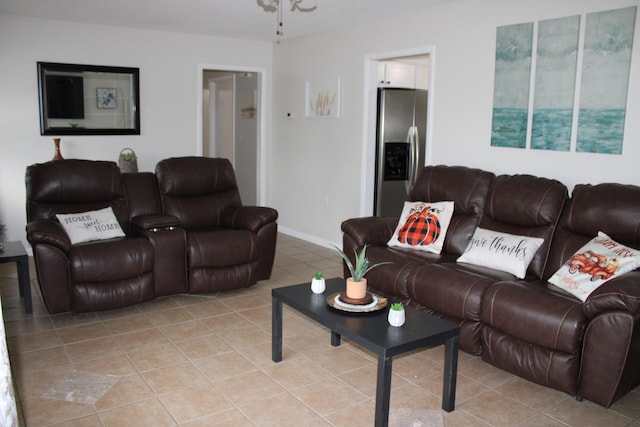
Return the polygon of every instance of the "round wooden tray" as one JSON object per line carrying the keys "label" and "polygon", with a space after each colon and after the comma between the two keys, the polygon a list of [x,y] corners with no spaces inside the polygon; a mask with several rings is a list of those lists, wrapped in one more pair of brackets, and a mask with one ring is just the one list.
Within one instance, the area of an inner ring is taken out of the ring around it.
{"label": "round wooden tray", "polygon": [[329,306],[330,307],[340,311],[352,313],[366,313],[378,311],[386,307],[388,303],[387,298],[372,293],[372,303],[361,305],[350,304],[346,303],[339,299],[341,292],[337,292],[332,294],[327,297],[326,301]]}

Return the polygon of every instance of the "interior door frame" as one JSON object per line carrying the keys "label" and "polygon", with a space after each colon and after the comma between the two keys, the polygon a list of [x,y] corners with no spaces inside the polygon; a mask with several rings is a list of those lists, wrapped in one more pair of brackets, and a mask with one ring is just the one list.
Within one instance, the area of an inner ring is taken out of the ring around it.
{"label": "interior door frame", "polygon": [[267,136],[267,120],[266,116],[267,106],[267,70],[264,68],[214,64],[198,64],[197,69],[197,91],[196,133],[197,137],[196,146],[196,155],[203,156],[204,151],[203,118],[203,77],[205,71],[249,72],[257,75],[258,98],[257,103],[257,160],[256,158],[257,170],[256,197],[259,205],[266,205],[266,157],[268,141]]}
{"label": "interior door frame", "polygon": [[374,190],[375,186],[376,129],[377,113],[378,63],[385,60],[402,57],[421,55],[429,55],[429,80],[427,110],[426,145],[425,164],[430,164],[432,160],[431,152],[432,148],[433,117],[435,93],[435,45],[416,48],[368,54],[364,58],[364,65],[363,130],[361,174],[360,216],[368,216],[373,215]]}

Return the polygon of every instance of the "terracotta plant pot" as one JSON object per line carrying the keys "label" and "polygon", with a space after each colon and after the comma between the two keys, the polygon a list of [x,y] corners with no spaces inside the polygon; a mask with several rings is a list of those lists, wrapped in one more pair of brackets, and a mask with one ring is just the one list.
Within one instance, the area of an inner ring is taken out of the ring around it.
{"label": "terracotta plant pot", "polygon": [[351,277],[346,279],[346,296],[350,299],[356,300],[365,298],[367,293],[367,278],[362,278],[360,282],[355,282]]}

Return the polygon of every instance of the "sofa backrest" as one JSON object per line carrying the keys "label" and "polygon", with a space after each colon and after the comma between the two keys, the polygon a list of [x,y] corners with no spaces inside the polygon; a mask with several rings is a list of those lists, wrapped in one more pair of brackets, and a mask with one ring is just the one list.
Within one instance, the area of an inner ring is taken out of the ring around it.
{"label": "sofa backrest", "polygon": [[241,206],[241,201],[232,165],[228,159],[200,157],[179,157],[162,160],[156,166],[156,175],[163,212],[178,217],[182,225],[187,229],[212,227],[220,225],[221,214],[226,208]]}
{"label": "sofa backrest", "polygon": [[616,241],[633,248],[640,249],[640,186],[611,183],[605,183],[596,185],[584,184],[576,185],[572,192],[571,199],[567,202],[553,239],[544,277],[548,278],[552,275],[575,253],[585,244],[601,231]]}
{"label": "sofa backrest", "polygon": [[26,173],[27,221],[38,219],[55,219],[56,213],[77,213],[111,207],[123,230],[129,230],[129,216],[122,185],[120,170],[115,162],[74,159],[65,159],[27,166]]}
{"label": "sofa backrest", "polygon": [[479,226],[482,228],[517,235],[528,236],[542,238],[544,242],[536,253],[529,266],[527,272],[538,277],[542,277],[549,253],[552,237],[556,229],[563,208],[568,196],[568,190],[563,184],[555,180],[527,175],[500,175],[495,178],[485,206],[484,212]]}
{"label": "sofa backrest", "polygon": [[409,196],[410,201],[438,202],[443,201],[454,201],[454,213],[445,238],[443,253],[458,255],[462,254],[467,246],[481,217],[487,196],[495,175],[491,172],[460,166],[451,166],[439,165],[423,167]]}

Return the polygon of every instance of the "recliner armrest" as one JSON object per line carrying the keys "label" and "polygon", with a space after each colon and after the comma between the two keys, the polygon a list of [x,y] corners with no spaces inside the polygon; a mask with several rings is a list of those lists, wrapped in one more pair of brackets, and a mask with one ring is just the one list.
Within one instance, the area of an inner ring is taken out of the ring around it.
{"label": "recliner armrest", "polygon": [[342,231],[349,236],[357,243],[358,247],[364,246],[364,244],[371,245],[386,245],[396,228],[399,218],[391,217],[364,217],[362,218],[354,218],[343,221],[341,227]]}
{"label": "recliner armrest", "polygon": [[33,245],[38,244],[46,244],[54,246],[66,253],[70,251],[72,246],[71,241],[59,222],[54,220],[35,220],[28,223],[26,227],[27,237],[28,241]]}
{"label": "recliner armrest", "polygon": [[221,220],[221,225],[231,228],[240,229],[248,229],[254,232],[258,232],[264,225],[275,222],[278,217],[278,212],[274,209],[269,207],[255,206],[243,206],[238,208],[228,209],[222,213]]}
{"label": "recliner armrest", "polygon": [[140,231],[181,226],[178,218],[172,215],[164,214],[145,214],[134,217],[131,221],[132,229],[135,231]]}
{"label": "recliner armrest", "polygon": [[634,314],[640,314],[640,270],[634,270],[610,280],[591,293],[584,303],[583,308],[584,314],[591,318],[604,311],[625,311]]}

